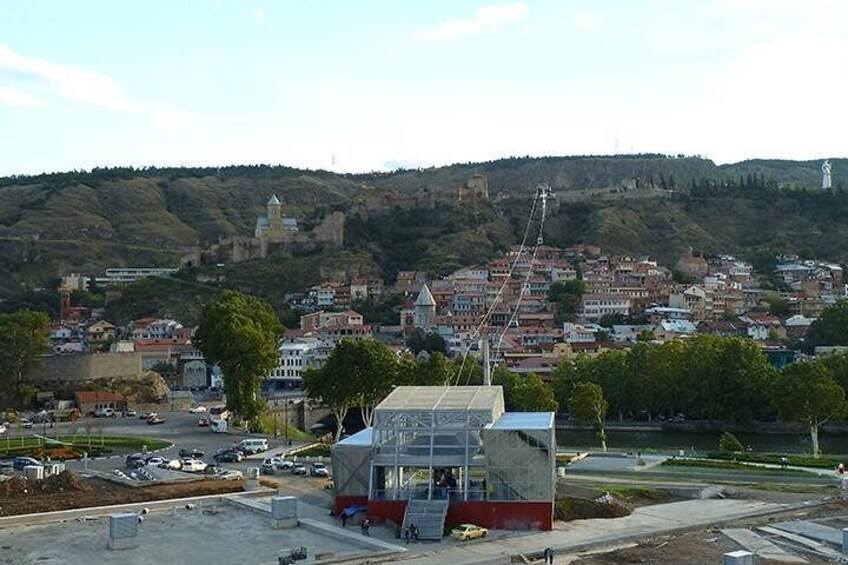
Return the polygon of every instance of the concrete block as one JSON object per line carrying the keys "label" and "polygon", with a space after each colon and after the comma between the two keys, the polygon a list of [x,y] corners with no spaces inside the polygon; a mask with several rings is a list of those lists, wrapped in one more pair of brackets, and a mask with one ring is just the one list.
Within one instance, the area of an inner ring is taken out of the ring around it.
{"label": "concrete block", "polygon": [[729,552],[724,554],[722,563],[725,565],[755,565],[755,554],[745,551],[740,550],[740,551]]}
{"label": "concrete block", "polygon": [[277,496],[271,498],[271,524],[273,529],[281,529],[297,527],[298,523],[297,502],[297,498],[292,496]]}
{"label": "concrete block", "polygon": [[272,518],[278,519],[291,518],[296,518],[298,514],[297,502],[297,498],[293,496],[276,496],[271,498],[271,510]]}
{"label": "concrete block", "polygon": [[259,481],[260,471],[258,467],[248,467],[246,472],[245,489],[248,490],[257,490],[260,485]]}
{"label": "concrete block", "polygon": [[842,531],[842,553],[848,553],[848,528],[843,528]]}
{"label": "concrete block", "polygon": [[44,467],[40,465],[28,465],[23,468],[24,475],[27,479],[35,481],[36,480],[42,480],[44,477]]}
{"label": "concrete block", "polygon": [[113,550],[128,549],[138,547],[139,543],[138,532],[139,517],[134,513],[124,513],[120,514],[114,514],[109,516],[109,529],[108,548]]}

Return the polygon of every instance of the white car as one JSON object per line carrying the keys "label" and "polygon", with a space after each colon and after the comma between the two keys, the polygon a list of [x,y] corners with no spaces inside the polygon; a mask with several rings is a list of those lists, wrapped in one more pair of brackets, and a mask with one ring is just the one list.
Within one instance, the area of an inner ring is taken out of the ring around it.
{"label": "white car", "polygon": [[214,480],[243,480],[243,472],[236,470],[228,469],[220,472],[213,476]]}
{"label": "white car", "polygon": [[202,406],[196,406],[189,409],[189,413],[195,414],[204,413],[207,411],[206,407],[201,405]]}
{"label": "white car", "polygon": [[181,461],[178,459],[166,460],[157,466],[160,468],[172,470],[180,470],[182,466]]}
{"label": "white car", "polygon": [[193,459],[181,459],[181,470],[185,472],[203,472],[207,465],[205,462],[199,460]]}
{"label": "white car", "polygon": [[4,424],[0,423],[0,434],[5,434],[7,430],[6,426]]}
{"label": "white car", "polygon": [[170,461],[162,457],[154,456],[147,459],[146,462],[147,465],[153,467],[159,467]]}

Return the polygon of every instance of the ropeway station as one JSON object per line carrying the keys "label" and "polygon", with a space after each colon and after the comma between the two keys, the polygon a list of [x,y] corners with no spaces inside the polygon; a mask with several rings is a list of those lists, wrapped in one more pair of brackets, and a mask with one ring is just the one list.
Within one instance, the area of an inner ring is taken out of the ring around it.
{"label": "ropeway station", "polygon": [[366,506],[371,520],[389,520],[404,527],[415,523],[422,539],[441,539],[444,524],[474,523],[489,528],[551,530],[553,521],[555,486],[555,444],[554,413],[505,413],[502,388],[498,386],[404,386],[397,388],[375,408],[373,426],[337,443],[332,450],[336,513],[351,506]]}

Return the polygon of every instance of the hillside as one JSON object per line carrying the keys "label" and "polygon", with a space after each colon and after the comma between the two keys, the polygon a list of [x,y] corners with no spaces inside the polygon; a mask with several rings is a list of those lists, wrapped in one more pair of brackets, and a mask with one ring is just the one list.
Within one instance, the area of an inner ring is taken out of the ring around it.
{"label": "hillside", "polygon": [[[223,284],[265,295],[273,301],[328,276],[379,275],[390,280],[398,270],[414,268],[442,274],[460,265],[484,261],[517,241],[523,232],[536,182],[547,181],[560,196],[551,209],[544,236],[549,244],[595,243],[612,252],[650,253],[670,263],[690,248],[711,252],[745,252],[756,249],[791,252],[834,260],[848,260],[848,196],[839,190],[827,194],[820,192],[820,162],[757,160],[720,166],[699,157],[617,156],[518,158],[391,173],[346,175],[276,166],[243,166],[190,169],[112,169],[0,179],[0,299],[27,287],[47,285],[53,277],[74,272],[97,274],[109,266],[175,265],[186,248],[208,245],[227,235],[252,235],[256,218],[272,193],[280,196],[285,214],[297,217],[305,230],[315,226],[330,210],[346,211],[345,250],[310,249],[302,255],[225,266]],[[487,176],[490,200],[459,205],[449,195],[476,173]],[[833,160],[834,183],[838,188],[848,176],[848,159]],[[414,207],[415,196],[425,190],[441,195],[435,206]]]}

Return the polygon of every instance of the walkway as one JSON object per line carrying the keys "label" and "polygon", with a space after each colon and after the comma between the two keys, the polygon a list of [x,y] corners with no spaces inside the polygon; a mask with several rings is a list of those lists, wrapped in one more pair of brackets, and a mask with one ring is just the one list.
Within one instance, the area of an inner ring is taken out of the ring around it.
{"label": "walkway", "polygon": [[630,515],[622,518],[582,520],[558,525],[560,529],[550,532],[540,532],[499,540],[466,542],[462,544],[447,540],[431,551],[422,554],[398,556],[396,560],[408,562],[412,565],[465,565],[489,563],[509,563],[509,556],[519,554],[531,555],[540,553],[548,546],[553,547],[559,555],[597,545],[611,545],[634,539],[659,535],[684,530],[695,529],[749,517],[753,517],[789,509],[790,505],[740,500],[689,500],[685,501],[639,508]]}

